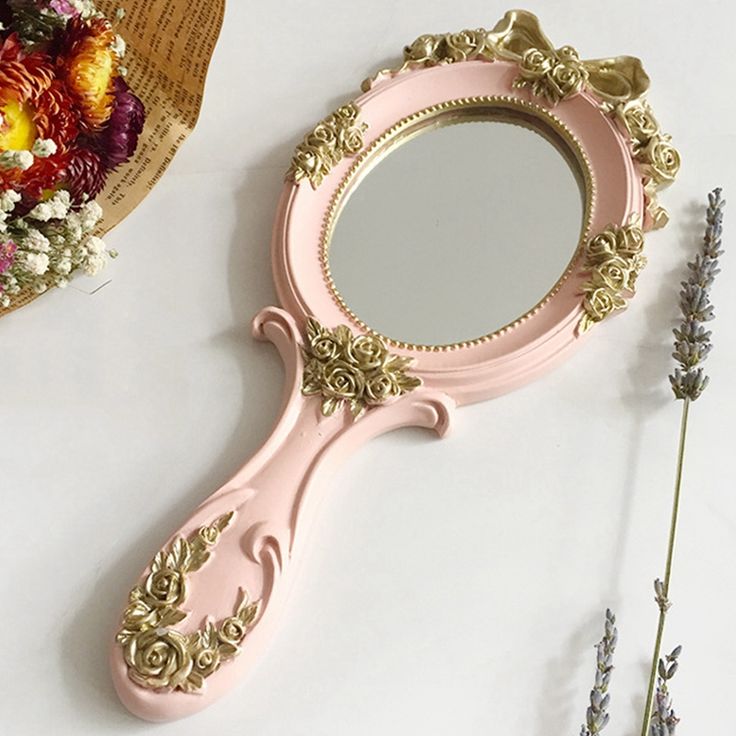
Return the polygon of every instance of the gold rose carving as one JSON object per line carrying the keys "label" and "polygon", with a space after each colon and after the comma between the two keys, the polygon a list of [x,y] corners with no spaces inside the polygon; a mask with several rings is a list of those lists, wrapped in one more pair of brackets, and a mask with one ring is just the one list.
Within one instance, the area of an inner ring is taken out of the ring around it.
{"label": "gold rose carving", "polygon": [[581,319],[578,328],[581,333],[586,331],[615,311],[625,309],[628,297],[634,295],[637,277],[646,264],[646,259],[643,254],[644,236],[641,228],[636,221],[622,227],[612,225],[589,241],[586,247],[584,268],[590,272],[590,277],[583,287],[584,298],[583,302],[584,314]]}
{"label": "gold rose carving", "polygon": [[421,379],[409,375],[405,372],[412,359],[389,354],[383,339],[375,335],[354,335],[348,327],[341,325],[333,330],[324,327],[315,319],[309,318],[307,326],[307,340],[303,350],[305,365],[301,391],[306,396],[316,395],[322,398],[322,413],[326,416],[332,415],[341,406],[346,405],[354,418],[359,417],[365,410],[413,390],[421,385]]}
{"label": "gold rose carving", "polygon": [[360,87],[364,91],[368,91],[381,77],[394,76],[410,69],[435,66],[441,64],[478,59],[492,61],[497,57],[487,30],[481,28],[474,30],[464,30],[457,33],[427,34],[420,36],[411,44],[404,48],[404,62],[399,68],[382,70],[373,77],[365,80]]}
{"label": "gold rose carving", "polygon": [[519,63],[522,75],[517,79],[518,86],[530,86],[540,96],[544,96],[554,102],[572,95],[587,87],[604,101],[617,104],[641,97],[649,88],[649,79],[637,58],[625,56],[596,60],[582,61],[574,47],[568,45],[556,48],[542,30],[538,18],[528,11],[508,11],[492,30],[481,28],[453,33],[420,36],[411,44],[405,47],[403,64],[395,69],[386,69],[363,83],[364,92],[382,78],[396,75],[410,69],[476,60],[492,61],[500,59]]}
{"label": "gold rose carving", "polygon": [[672,144],[670,136],[662,132],[659,124],[646,100],[633,100],[613,107],[616,118],[629,135],[632,153],[635,159],[639,163],[644,176],[646,206],[654,228],[662,228],[669,219],[665,209],[658,204],[657,191],[673,182],[680,168],[680,155]]}
{"label": "gold rose carving", "polygon": [[313,188],[317,188],[327,174],[346,156],[352,156],[359,152],[363,146],[363,135],[368,126],[358,120],[359,110],[353,102],[341,107],[334,113],[322,121],[311,131],[297,147],[293,156],[291,166],[287,173],[287,178],[297,182],[308,178]]}
{"label": "gold rose carving", "polygon": [[146,580],[131,591],[117,640],[122,647],[130,678],[140,686],[156,690],[177,690],[192,692],[202,689],[206,678],[218,669],[222,663],[235,657],[240,651],[239,647],[258,612],[258,603],[249,603],[246,595],[232,615],[216,625],[210,620],[199,630],[186,634],[171,628],[188,617],[188,613],[181,608],[187,596],[187,575],[201,568],[210,557],[211,551],[234,516],[231,512],[202,527],[187,539],[179,537],[154,557]]}
{"label": "gold rose carving", "polygon": [[542,30],[538,18],[527,11],[508,11],[491,31],[483,28],[452,33],[420,36],[404,49],[404,61],[400,67],[382,70],[362,84],[364,92],[383,79],[393,77],[411,69],[477,60],[492,62],[498,59],[516,62],[520,70],[513,86],[529,88],[532,93],[554,105],[586,89],[600,101],[603,109],[621,123],[630,136],[633,157],[640,167],[645,191],[647,210],[652,228],[662,227],[669,220],[666,211],[657,202],[657,191],[673,181],[680,167],[680,157],[669,136],[662,132],[645,98],[651,82],[639,59],[629,56],[590,60],[581,60],[577,51],[569,45],[556,48]]}
{"label": "gold rose carving", "polygon": [[588,72],[575,49],[571,46],[564,46],[555,50],[545,50],[537,48],[531,48],[525,51],[519,62],[519,75],[513,85],[520,88],[529,87],[535,96],[543,97],[555,106],[562,100],[579,93],[588,82]]}

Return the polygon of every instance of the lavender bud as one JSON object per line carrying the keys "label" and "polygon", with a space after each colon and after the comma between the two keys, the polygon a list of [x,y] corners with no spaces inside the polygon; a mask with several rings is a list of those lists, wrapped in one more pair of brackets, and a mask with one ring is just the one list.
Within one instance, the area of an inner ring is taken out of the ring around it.
{"label": "lavender bud", "polygon": [[609,608],[606,612],[606,618],[603,637],[596,647],[596,669],[594,687],[590,694],[590,704],[586,711],[586,722],[581,729],[581,736],[595,736],[601,732],[609,722],[609,715],[607,711],[610,703],[610,696],[607,692],[613,667],[612,658],[616,645],[618,634],[615,624],[615,617]]}
{"label": "lavender bud", "polygon": [[680,307],[683,317],[681,324],[673,331],[675,338],[673,357],[678,365],[670,376],[670,382],[676,398],[694,400],[698,398],[708,385],[708,379],[700,366],[712,350],[711,333],[704,328],[703,323],[713,320],[716,314],[710,300],[710,290],[715,278],[720,272],[718,259],[723,253],[721,246],[723,209],[726,203],[721,198],[721,189],[714,189],[708,196],[708,206],[706,214],[706,226],[702,249],[688,265],[689,275],[680,292]]}

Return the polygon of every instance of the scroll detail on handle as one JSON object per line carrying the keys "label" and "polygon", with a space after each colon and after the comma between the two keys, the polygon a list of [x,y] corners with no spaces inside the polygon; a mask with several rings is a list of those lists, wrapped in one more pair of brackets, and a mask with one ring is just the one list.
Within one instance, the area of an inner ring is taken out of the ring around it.
{"label": "scroll detail on handle", "polygon": [[[403,427],[423,427],[445,436],[456,404],[444,392],[423,387],[411,390],[420,381],[406,375],[408,396],[367,409],[359,422],[350,421],[350,413],[325,421],[316,399],[303,396],[304,365],[301,352],[335,330],[320,329],[316,323],[305,334],[293,316],[282,309],[272,307],[261,311],[253,323],[255,336],[276,344],[286,369],[285,401],[274,430],[254,457],[196,510],[195,517],[157,554],[132,592],[113,649],[111,661],[114,684],[123,702],[134,713],[148,720],[168,720],[199,711],[225,692],[258,658],[276,610],[284,607],[293,573],[292,556],[318,506],[314,500],[339,462],[346,460],[350,449],[384,433]],[[346,339],[340,344],[366,372],[366,376],[391,364],[392,356],[346,329],[338,331]],[[231,597],[240,591],[242,602],[229,609]]]}

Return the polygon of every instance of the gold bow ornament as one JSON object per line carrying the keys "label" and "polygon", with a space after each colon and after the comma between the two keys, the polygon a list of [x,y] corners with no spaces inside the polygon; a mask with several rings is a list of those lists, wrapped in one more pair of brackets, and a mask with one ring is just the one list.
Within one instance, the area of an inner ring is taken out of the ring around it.
{"label": "gold bow ornament", "polygon": [[455,33],[422,35],[404,49],[404,62],[399,68],[383,70],[363,83],[363,90],[368,91],[377,83],[412,69],[476,60],[493,61],[499,59],[516,62],[520,72],[514,83],[516,88],[526,88],[552,106],[584,91],[594,95],[606,112],[610,114],[629,136],[631,154],[641,169],[645,192],[648,229],[664,227],[668,220],[667,211],[657,203],[656,192],[673,181],[680,167],[680,157],[667,134],[663,133],[645,97],[651,82],[638,57],[625,56],[583,61],[577,50],[569,45],[556,48],[541,29],[538,17],[526,11],[517,10],[507,12],[491,31],[482,28]]}

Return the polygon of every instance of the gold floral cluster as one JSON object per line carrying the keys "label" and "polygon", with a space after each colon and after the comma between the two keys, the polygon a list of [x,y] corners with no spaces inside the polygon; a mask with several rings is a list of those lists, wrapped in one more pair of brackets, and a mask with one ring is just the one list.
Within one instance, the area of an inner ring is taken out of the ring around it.
{"label": "gold floral cluster", "polygon": [[420,379],[406,374],[405,369],[411,364],[411,359],[390,354],[383,340],[374,334],[354,336],[349,328],[343,325],[333,330],[324,327],[311,317],[307,326],[307,341],[303,351],[305,365],[302,386],[303,395],[317,395],[322,397],[322,413],[326,416],[332,415],[340,406],[347,405],[354,419],[360,416],[366,409],[413,390],[422,384]]}
{"label": "gold floral cluster", "polygon": [[673,182],[680,168],[680,156],[677,150],[672,144],[671,136],[662,132],[649,104],[645,99],[637,99],[617,106],[614,111],[617,118],[629,134],[634,158],[640,163],[644,178],[645,192],[647,199],[647,206],[654,228],[664,227],[668,220],[667,211],[657,203],[656,190],[666,187]]}
{"label": "gold floral cluster", "polygon": [[218,669],[222,662],[233,658],[240,652],[239,646],[258,612],[258,604],[244,599],[233,615],[216,626],[210,621],[201,629],[189,634],[181,633],[171,628],[189,616],[181,607],[187,595],[187,574],[200,569],[210,556],[210,550],[218,541],[222,532],[230,523],[235,514],[231,512],[202,527],[188,539],[179,537],[153,559],[146,581],[132,590],[123,618],[123,626],[116,636],[122,647],[130,678],[140,686],[151,689],[178,690],[192,692],[201,689],[205,679]]}
{"label": "gold floral cluster", "polygon": [[359,109],[353,102],[341,107],[334,113],[319,123],[296,148],[286,177],[298,183],[303,179],[308,178],[313,188],[317,188],[327,174],[346,156],[354,155],[360,151],[363,145],[363,135],[367,128],[367,124],[358,121]]}
{"label": "gold floral cluster", "polygon": [[529,87],[535,96],[542,97],[554,105],[565,99],[578,93],[584,88],[588,80],[588,72],[576,49],[567,45],[555,50],[549,50],[531,47],[524,52],[519,62],[519,75],[513,85],[518,88]]}
{"label": "gold floral cluster", "polygon": [[585,267],[590,273],[590,277],[583,288],[584,298],[583,303],[584,313],[579,324],[579,331],[584,332],[613,312],[625,308],[627,304],[626,298],[634,295],[637,277],[646,264],[646,258],[643,254],[644,236],[641,227],[634,221],[622,227],[612,225],[589,241],[585,253]]}
{"label": "gold floral cluster", "polygon": [[475,30],[464,30],[456,33],[434,34],[425,34],[419,37],[411,44],[405,47],[403,53],[404,61],[413,64],[420,64],[424,66],[432,66],[442,63],[449,63],[479,59],[491,61],[495,59],[496,55],[487,30],[480,28]]}
{"label": "gold floral cluster", "polygon": [[393,76],[413,69],[433,67],[442,64],[474,60],[494,61],[496,57],[496,53],[493,39],[489,31],[483,28],[472,30],[465,30],[458,32],[439,34],[423,34],[403,48],[403,63],[395,69],[385,69],[366,79],[361,86],[362,91],[368,92],[376,82],[385,76]]}

